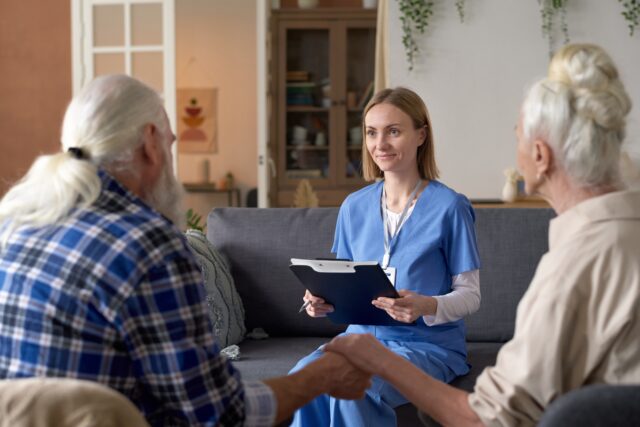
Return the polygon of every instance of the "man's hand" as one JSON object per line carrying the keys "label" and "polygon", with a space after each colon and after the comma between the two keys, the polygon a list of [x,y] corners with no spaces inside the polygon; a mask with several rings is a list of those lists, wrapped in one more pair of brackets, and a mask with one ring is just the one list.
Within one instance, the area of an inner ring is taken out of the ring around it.
{"label": "man's hand", "polygon": [[277,403],[277,412],[275,420],[276,424],[280,423],[292,415],[294,411],[321,394],[327,394],[340,399],[359,399],[364,397],[365,391],[371,384],[370,380],[371,375],[358,369],[345,358],[337,353],[327,353],[312,362],[299,371],[283,377],[268,379],[263,381],[273,390]]}
{"label": "man's hand", "polygon": [[469,426],[481,426],[482,422],[470,407],[468,401],[468,393],[433,378],[406,359],[388,349],[373,336],[369,334],[350,334],[337,337],[323,347],[327,353],[337,353],[342,355],[358,368],[369,373],[380,377],[392,385],[411,402],[415,404],[418,408],[431,416],[442,425]]}
{"label": "man's hand", "polygon": [[404,290],[399,290],[400,298],[391,298],[381,297],[372,301],[372,304],[378,308],[384,310],[394,319],[402,322],[409,323],[413,322],[418,318],[425,315],[434,315],[437,308],[437,300],[433,297],[421,295],[412,291]]}
{"label": "man's hand", "polygon": [[327,314],[334,311],[334,307],[330,304],[326,304],[322,298],[314,296],[307,289],[303,298],[303,302],[310,302],[306,309],[307,314],[312,317],[326,317]]}
{"label": "man's hand", "polygon": [[357,368],[344,357],[336,353],[327,353],[321,358],[327,365],[326,372],[328,385],[329,389],[328,394],[336,398],[343,399],[361,399],[371,384],[371,375]]}
{"label": "man's hand", "polygon": [[398,356],[385,347],[371,334],[350,334],[337,337],[323,347],[324,351],[331,353],[336,353],[341,355],[348,359],[351,363],[361,370],[374,375],[382,375],[385,367],[389,367]]}

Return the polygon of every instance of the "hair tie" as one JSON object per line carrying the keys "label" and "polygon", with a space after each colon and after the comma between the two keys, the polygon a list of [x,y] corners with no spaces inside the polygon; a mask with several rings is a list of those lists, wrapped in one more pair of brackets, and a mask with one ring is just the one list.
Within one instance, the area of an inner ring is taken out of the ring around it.
{"label": "hair tie", "polygon": [[88,158],[86,157],[84,152],[81,148],[75,147],[69,147],[67,151],[71,154],[73,158],[80,160]]}

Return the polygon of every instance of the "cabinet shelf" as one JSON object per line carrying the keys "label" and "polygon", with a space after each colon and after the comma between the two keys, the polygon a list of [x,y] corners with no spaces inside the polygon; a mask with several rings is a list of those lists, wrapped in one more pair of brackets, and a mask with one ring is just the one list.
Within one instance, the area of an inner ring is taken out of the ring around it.
{"label": "cabinet shelf", "polygon": [[329,146],[325,146],[303,145],[287,145],[286,148],[288,150],[294,150],[315,151],[325,151],[329,150]]}
{"label": "cabinet shelf", "polygon": [[327,108],[316,106],[291,105],[287,105],[287,112],[295,113],[299,112],[300,113],[307,113],[328,112],[330,108]]}
{"label": "cabinet shelf", "polygon": [[[342,11],[318,8],[310,11],[294,11],[274,10],[271,19],[272,49],[270,73],[272,122],[270,142],[270,151],[275,164],[275,174],[271,177],[269,198],[271,206],[292,206],[293,193],[302,179],[308,179],[317,195],[321,206],[339,206],[348,194],[366,185],[360,174],[361,145],[350,145],[348,136],[361,126],[363,104],[371,94],[374,79],[376,18],[375,11],[354,8]],[[303,145],[294,144],[294,140],[309,141]],[[316,140],[327,145],[315,145]]]}

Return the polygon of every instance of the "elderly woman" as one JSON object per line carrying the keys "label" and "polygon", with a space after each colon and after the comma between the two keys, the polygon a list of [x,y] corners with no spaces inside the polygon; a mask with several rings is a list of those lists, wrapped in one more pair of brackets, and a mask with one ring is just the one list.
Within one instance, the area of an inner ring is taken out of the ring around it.
{"label": "elderly woman", "polygon": [[603,49],[592,45],[567,45],[553,57],[547,78],[534,84],[525,97],[516,131],[518,142],[518,164],[528,193],[542,195],[559,215],[550,224],[549,252],[543,256],[530,286],[518,307],[514,338],[500,350],[495,366],[485,369],[478,379],[473,393],[469,394],[435,380],[403,359],[388,351],[368,335],[352,335],[335,339],[325,349],[343,354],[358,366],[387,380],[422,410],[444,425],[535,425],[550,402],[561,395],[585,385],[600,383],[617,384],[640,383],[640,351],[638,347],[640,328],[640,191],[624,191],[620,182],[618,168],[621,146],[625,133],[625,119],[632,106],[612,61]]}

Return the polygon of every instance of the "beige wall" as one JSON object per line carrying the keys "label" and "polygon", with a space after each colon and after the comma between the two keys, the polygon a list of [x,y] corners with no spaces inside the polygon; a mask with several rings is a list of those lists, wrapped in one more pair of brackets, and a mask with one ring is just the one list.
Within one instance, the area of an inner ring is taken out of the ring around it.
{"label": "beige wall", "polygon": [[[205,159],[209,160],[211,181],[218,182],[228,171],[232,172],[244,198],[246,190],[257,186],[257,149],[256,136],[257,116],[256,13],[255,0],[178,0],[176,4],[176,64],[177,88],[194,87],[216,87],[218,91],[218,151],[214,154],[179,154],[178,159],[179,178],[184,182],[198,182],[203,180],[202,164]],[[226,205],[226,194],[190,194],[186,203],[204,215],[213,206]]]}
{"label": "beige wall", "polygon": [[45,1],[39,0],[23,0],[17,1],[1,0],[0,5],[0,129],[2,133],[0,144],[0,195],[4,194],[13,182],[24,174],[38,154],[52,152],[59,149],[59,131],[65,108],[71,96],[71,45],[70,2],[66,0]]}

